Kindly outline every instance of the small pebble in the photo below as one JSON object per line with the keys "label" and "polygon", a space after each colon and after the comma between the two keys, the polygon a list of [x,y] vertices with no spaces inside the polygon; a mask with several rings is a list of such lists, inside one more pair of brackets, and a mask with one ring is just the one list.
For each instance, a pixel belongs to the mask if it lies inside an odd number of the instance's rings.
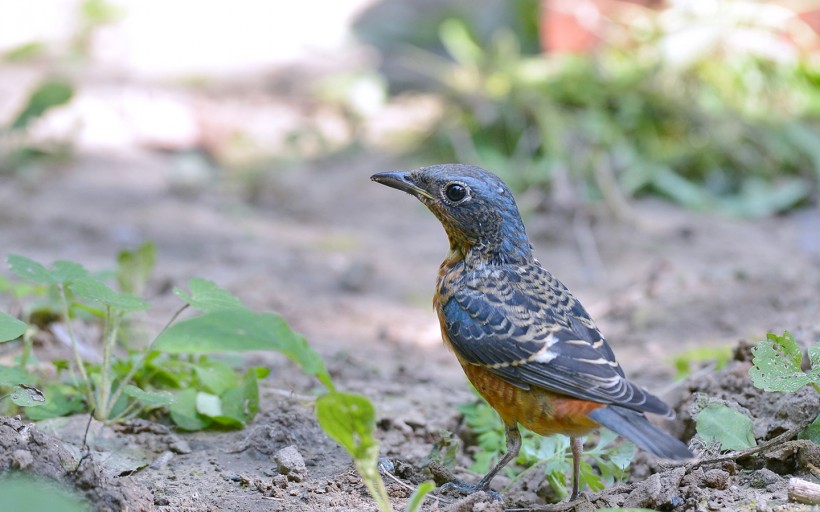
{"label": "small pebble", "polygon": [[307,476],[307,469],[303,458],[295,446],[291,445],[278,451],[274,456],[274,460],[276,463],[278,473],[287,476],[288,480],[298,482],[303,481]]}

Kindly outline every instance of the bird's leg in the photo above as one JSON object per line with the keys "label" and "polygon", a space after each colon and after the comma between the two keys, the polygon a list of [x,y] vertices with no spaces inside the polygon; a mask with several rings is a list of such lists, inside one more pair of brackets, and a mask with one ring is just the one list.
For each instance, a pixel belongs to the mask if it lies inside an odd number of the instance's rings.
{"label": "bird's leg", "polygon": [[479,491],[485,491],[497,499],[501,499],[500,495],[488,489],[492,480],[497,474],[503,468],[519,454],[522,440],[517,424],[513,423],[512,425],[505,425],[506,448],[506,452],[496,465],[478,482],[474,485],[467,484],[463,482],[457,481],[449,483],[442,487],[449,488],[454,488],[466,493],[471,493]]}
{"label": "bird's leg", "polygon": [[571,449],[573,460],[572,492],[569,501],[573,501],[578,498],[579,490],[580,464],[583,451],[583,442],[582,438],[570,436]]}
{"label": "bird's leg", "polygon": [[477,490],[484,490],[488,489],[491,482],[498,472],[503,468],[518,455],[521,447],[522,439],[517,424],[513,423],[512,425],[505,425],[506,449],[506,453],[499,461],[476,485]]}

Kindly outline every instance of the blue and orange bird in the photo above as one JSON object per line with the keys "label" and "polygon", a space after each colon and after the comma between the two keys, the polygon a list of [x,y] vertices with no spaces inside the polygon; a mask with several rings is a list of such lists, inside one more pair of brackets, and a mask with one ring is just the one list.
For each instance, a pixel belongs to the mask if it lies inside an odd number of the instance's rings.
{"label": "blue and orange bird", "polygon": [[508,188],[496,175],[474,166],[447,163],[410,171],[386,172],[373,175],[372,180],[415,196],[439,219],[449,237],[450,249],[439,270],[434,302],[445,343],[453,350],[471,384],[501,416],[506,432],[506,454],[475,486],[457,486],[469,491],[488,490],[493,477],[518,454],[521,446],[520,425],[540,435],[563,434],[570,437],[573,460],[572,501],[578,496],[582,436],[603,425],[658,457],[679,460],[693,457],[686,445],[647,421],[645,412],[671,418],[675,415],[665,402],[628,381],[607,342],[579,300],[535,258],[514,198]]}

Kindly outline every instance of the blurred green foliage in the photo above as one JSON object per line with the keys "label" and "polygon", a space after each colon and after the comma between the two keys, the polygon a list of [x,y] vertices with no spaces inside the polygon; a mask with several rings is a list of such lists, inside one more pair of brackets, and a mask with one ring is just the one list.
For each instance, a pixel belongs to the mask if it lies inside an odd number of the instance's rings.
{"label": "blurred green foliage", "polygon": [[[446,111],[431,137],[437,159],[474,163],[494,170],[517,191],[536,186],[548,190],[559,180],[569,183],[576,198],[583,201],[603,200],[617,214],[627,214],[631,197],[656,194],[697,210],[714,209],[740,216],[761,216],[788,210],[812,198],[820,181],[820,63],[783,44],[783,27],[762,4],[734,0],[716,12],[696,12],[674,3],[666,11],[651,11],[623,20],[622,32],[607,39],[593,55],[532,55],[522,51],[520,33],[500,28],[487,44],[481,41],[472,27],[458,18],[447,19],[438,30],[449,59],[422,49],[412,55],[413,68],[433,79],[430,90],[446,97]],[[772,43],[765,52],[741,47],[751,36]],[[802,30],[794,40],[806,41],[806,32]],[[689,29],[706,33],[699,40]]]}
{"label": "blurred green foliage", "polygon": [[0,125],[0,173],[7,172],[17,172],[39,162],[63,159],[68,153],[67,145],[61,142],[47,143],[41,140],[35,143],[30,135],[31,125],[51,110],[70,102],[74,94],[74,88],[71,83],[61,78],[47,78],[33,88],[22,107],[10,123],[6,126]]}

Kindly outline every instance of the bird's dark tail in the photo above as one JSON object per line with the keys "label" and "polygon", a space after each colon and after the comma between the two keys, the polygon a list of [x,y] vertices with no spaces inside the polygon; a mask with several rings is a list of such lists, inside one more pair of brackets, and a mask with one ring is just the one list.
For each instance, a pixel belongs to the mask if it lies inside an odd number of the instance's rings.
{"label": "bird's dark tail", "polygon": [[641,448],[657,456],[669,459],[680,460],[695,457],[686,445],[649,422],[643,414],[626,408],[611,405],[597,409],[588,414],[590,418],[631,441]]}

